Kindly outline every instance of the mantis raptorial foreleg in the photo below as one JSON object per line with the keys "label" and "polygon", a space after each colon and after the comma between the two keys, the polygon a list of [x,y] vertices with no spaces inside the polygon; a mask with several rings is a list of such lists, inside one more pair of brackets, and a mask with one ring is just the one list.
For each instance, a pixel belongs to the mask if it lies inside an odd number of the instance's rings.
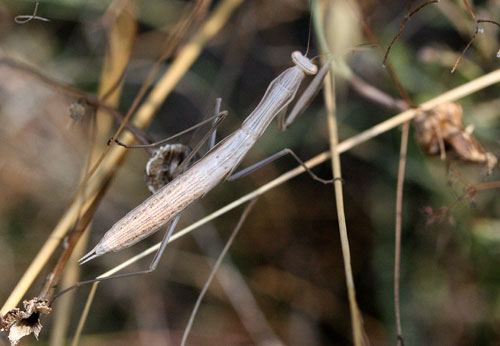
{"label": "mantis raptorial foreleg", "polygon": [[[305,90],[299,98],[290,112],[288,116],[283,111],[277,118],[279,131],[285,131],[293,122],[308,106],[312,100],[317,94],[321,88],[322,82],[329,70],[329,62],[328,64],[323,65]],[[332,183],[335,179],[330,179],[326,180],[319,177],[311,171],[299,157],[290,148],[286,148],[278,152],[255,164],[236,173],[233,173],[236,167],[233,170],[226,180],[231,181],[244,177],[256,170],[289,153],[306,171],[313,179],[325,184]]]}
{"label": "mantis raptorial foreleg", "polygon": [[309,105],[317,94],[321,88],[323,80],[328,72],[330,65],[330,60],[328,63],[324,64],[307,87],[299,98],[290,112],[287,117],[285,113],[280,114],[277,118],[278,123],[278,127],[280,131],[285,131],[293,122]]}

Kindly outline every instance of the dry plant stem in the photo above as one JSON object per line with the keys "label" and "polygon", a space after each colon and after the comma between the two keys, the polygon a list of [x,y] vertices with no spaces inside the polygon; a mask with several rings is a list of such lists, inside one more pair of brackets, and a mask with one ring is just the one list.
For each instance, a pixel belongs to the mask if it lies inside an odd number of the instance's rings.
{"label": "dry plant stem", "polygon": [[[226,255],[224,262],[217,272],[216,279],[245,329],[255,345],[267,345],[280,346],[284,345],[283,341],[277,336],[264,313],[260,307],[254,294],[247,283],[243,275],[232,260],[230,256]],[[203,232],[194,232],[192,236],[204,255],[185,254],[186,258],[179,258],[179,250],[170,249],[176,252],[175,257],[182,262],[188,261],[191,268],[199,268],[202,264],[212,268],[216,259],[222,250],[224,245],[215,227],[211,224],[208,224],[203,227]],[[194,206],[195,217],[201,214],[206,215],[204,208],[198,204]]]}
{"label": "dry plant stem", "polygon": [[[330,63],[330,71],[323,82],[323,95],[324,95],[330,147],[332,169],[334,181],[334,189],[341,244],[350,312],[354,346],[362,346],[370,343],[369,342],[364,329],[362,316],[356,298],[355,285],[352,271],[350,249],[346,222],[343,195],[340,156],[339,147],[338,130],[336,116],[335,86],[334,71]],[[324,1],[321,5],[317,5],[314,12],[315,27],[322,51],[326,52],[330,51],[323,27],[325,19],[321,13],[328,13],[323,6],[328,6]],[[320,6],[324,10],[320,12]]]}
{"label": "dry plant stem", "polygon": [[[12,68],[20,70],[29,74],[35,77],[48,86],[61,93],[78,99],[84,99],[89,105],[98,109],[102,109],[114,117],[118,123],[122,123],[125,117],[113,107],[102,99],[98,98],[94,95],[84,92],[73,86],[65,84],[50,77],[46,76],[34,68],[25,63],[6,57],[0,58],[0,64],[8,66]],[[141,130],[136,127],[132,124],[126,124],[126,128],[137,138],[143,140],[147,140],[147,135]]]}
{"label": "dry plant stem", "polygon": [[[475,28],[474,34],[473,35],[466,46],[461,53],[457,59],[451,71],[451,73],[455,73],[454,72],[463,58],[463,57],[465,53],[471,45],[479,33],[479,24],[482,23],[487,23],[494,24],[500,27],[500,25],[498,22],[491,20],[481,19],[477,19],[475,14],[468,2],[467,0],[463,0],[465,6],[468,12],[471,16],[474,22]],[[497,52],[497,56],[498,58],[498,54]]]}
{"label": "dry plant stem", "polygon": [[85,212],[79,219],[75,229],[67,236],[66,245],[55,266],[45,283],[43,288],[38,296],[49,300],[53,297],[54,291],[59,281],[61,275],[75,247],[77,242],[89,224],[93,216],[109,185],[110,179],[106,183],[96,196],[91,201],[90,205],[85,210]]}
{"label": "dry plant stem", "polygon": [[471,45],[475,39],[478,34],[478,33],[477,29],[476,31],[471,38],[457,59],[455,63],[450,72],[453,73],[454,73],[459,64],[463,58],[463,57],[465,53]]}
{"label": "dry plant stem", "polygon": [[79,344],[81,334],[83,330],[84,325],[91,307],[99,282],[95,282],[92,286],[88,296],[86,302],[84,309],[81,314],[75,333],[75,335],[71,344],[73,346],[78,346]]}
{"label": "dry plant stem", "polygon": [[393,39],[389,45],[383,59],[383,65],[385,66],[386,61],[388,57],[390,51],[394,44],[397,40],[402,34],[406,23],[412,16],[428,5],[433,3],[437,3],[440,1],[438,0],[430,0],[417,7],[415,10],[411,11],[412,4],[412,0],[409,6],[407,15],[406,15],[401,23],[400,28],[400,30]]}
{"label": "dry plant stem", "polygon": [[408,121],[403,124],[401,140],[400,156],[398,172],[396,204],[395,223],[395,256],[394,279],[394,299],[397,334],[397,345],[400,346],[404,344],[403,341],[400,312],[400,298],[399,294],[400,272],[401,244],[402,220],[403,192],[405,172],[409,130],[410,126],[410,122]]}
{"label": "dry plant stem", "polygon": [[334,84],[332,71],[324,81],[324,92],[325,104],[327,111],[327,119],[330,144],[332,166],[333,176],[335,180],[334,184],[334,188],[341,243],[349,302],[353,332],[354,345],[358,346],[365,345],[365,333],[361,314],[356,299],[355,286],[352,271],[350,250],[346,224],[341,176],[340,155],[337,150],[338,142],[338,134],[336,118],[336,107],[334,95]]}
{"label": "dry plant stem", "polygon": [[[397,345],[402,346],[404,343],[402,335],[402,331],[400,315],[399,292],[401,241],[402,217],[403,192],[407,149],[410,121],[406,121],[403,125],[400,152],[400,157],[398,171],[397,192],[395,214],[395,244],[394,279],[394,303],[397,332]],[[394,70],[389,59],[386,63],[387,70],[392,80],[396,85],[399,93],[404,101],[400,101],[399,106],[406,110],[409,109],[412,103],[407,93]],[[369,27],[365,24],[364,28],[370,38],[375,42],[377,40]],[[409,2],[409,10],[410,12],[413,2]],[[385,58],[387,60],[387,51]]]}
{"label": "dry plant stem", "polygon": [[[349,150],[385,132],[403,124],[405,122],[412,119],[418,112],[431,109],[442,103],[455,101],[493,84],[500,82],[500,69],[488,74],[447,92],[422,104],[419,108],[405,111],[361,133],[343,141],[337,147],[336,151],[340,154]],[[185,228],[172,235],[169,242],[176,240],[188,234],[197,228],[235,208],[259,196],[301,174],[306,171],[303,166],[298,166],[266,184],[234,201]],[[148,255],[158,250],[160,243],[158,243],[99,276],[99,278],[110,276],[134,263]],[[324,162],[330,158],[330,151],[326,151],[305,162],[305,166],[310,169]]]}
{"label": "dry plant stem", "polygon": [[[125,0],[120,7],[110,6],[106,13],[115,12],[110,16],[108,34],[108,46],[102,68],[98,94],[100,100],[105,100],[114,107],[118,106],[120,98],[125,71],[129,62],[137,30],[137,24],[134,5],[130,2]],[[66,344],[67,327],[70,320],[71,306],[74,299],[74,291],[59,302],[52,330],[51,346],[61,346]],[[87,246],[89,229],[87,230],[77,246],[70,260],[69,268],[76,268],[77,274],[67,279],[65,274],[61,283],[62,288],[68,286],[75,282],[79,281],[78,276],[80,267],[75,260],[83,255]],[[103,114],[102,110],[98,110],[94,121],[99,123],[97,136],[99,144],[104,144],[109,132],[111,124],[111,119]],[[93,147],[89,163],[102,152],[102,146]],[[136,139],[143,140],[147,137],[138,129],[142,135]],[[65,317],[60,316],[63,311],[67,312]],[[132,124],[126,124],[130,127],[136,129]],[[84,178],[89,170],[84,170]]]}
{"label": "dry plant stem", "polygon": [[[243,0],[226,0],[221,3],[210,17],[201,27],[195,36],[185,45],[181,49],[177,57],[173,62],[170,68],[159,81],[143,105],[138,109],[133,124],[142,129],[150,123],[157,109],[179,81],[199,55],[203,47],[212,37],[216,35],[229,18],[233,11],[241,4]],[[2,308],[0,313],[4,314],[17,305],[50,256],[57,247],[64,234],[71,228],[78,217],[79,211],[79,201],[73,201],[46,242],[41,249]],[[89,195],[93,195],[102,188],[106,181],[112,177],[116,170],[126,158],[127,150],[118,146],[114,146],[94,176],[89,182],[86,188]],[[121,141],[130,145],[133,141],[132,135],[125,134]],[[86,202],[83,211],[87,210],[91,203]]]}
{"label": "dry plant stem", "polygon": [[37,16],[37,13],[39,5],[39,0],[35,0],[35,7],[32,15],[19,15],[14,18],[14,21],[18,24],[25,24],[35,19],[47,22],[51,20],[48,19],[43,17]]}
{"label": "dry plant stem", "polygon": [[477,21],[478,25],[480,23],[488,23],[493,24],[499,27],[500,29],[500,23],[496,22],[497,21],[482,19],[478,19]]}
{"label": "dry plant stem", "polygon": [[396,99],[371,85],[356,75],[352,74],[348,81],[351,87],[356,90],[359,94],[369,100],[385,107],[392,110],[399,111],[403,111],[409,108],[405,102],[399,99]]}
{"label": "dry plant stem", "polygon": [[496,22],[488,20],[484,20],[480,19],[481,20],[476,21],[476,29],[473,35],[457,59],[450,73],[454,73],[466,52],[469,48],[479,33],[479,23],[492,23],[500,27],[500,25]]}
{"label": "dry plant stem", "polygon": [[492,182],[476,184],[469,187],[468,190],[480,191],[481,190],[487,190],[495,188],[500,188],[500,181],[495,181],[497,182]]}
{"label": "dry plant stem", "polygon": [[[147,91],[152,84],[164,61],[171,56],[188,31],[190,26],[198,16],[203,16],[206,12],[210,1],[204,0],[197,0],[192,11],[188,12],[177,24],[175,28],[172,30],[173,34],[169,36],[166,44],[166,48],[161,57],[158,59],[149,72],[138,93],[134,99],[122,123],[112,138],[118,138],[122,131],[129,121],[132,115],[135,111],[145,95]],[[103,156],[107,153],[105,152]]]}
{"label": "dry plant stem", "polygon": [[181,346],[183,346],[186,344],[187,338],[192,327],[195,317],[200,305],[202,300],[206,293],[213,279],[225,256],[242,226],[248,215],[258,199],[253,199],[243,212],[239,220],[237,225],[233,231],[225,246],[217,259],[205,284],[202,290],[199,295],[191,314],[187,325],[182,337]]}
{"label": "dry plant stem", "polygon": [[[71,320],[71,313],[74,306],[75,292],[71,292],[60,300],[54,313],[49,344],[51,346],[62,346],[66,345],[66,339],[67,331]],[[90,225],[84,232],[80,240],[77,244],[70,258],[61,280],[60,286],[65,287],[79,280],[80,268],[76,261],[81,255],[83,255],[86,248],[89,232]]]}
{"label": "dry plant stem", "polygon": [[475,15],[467,0],[463,0],[463,2],[467,10],[471,16],[474,22],[477,23],[477,20]]}
{"label": "dry plant stem", "polygon": [[[134,3],[128,0],[121,0],[112,2],[104,15],[108,19],[103,21],[107,30],[108,44],[104,58],[101,72],[101,76],[98,90],[99,100],[105,100],[116,109],[119,104],[123,83],[136,38],[138,25],[136,18],[136,7]],[[109,130],[111,125],[108,117],[102,117],[102,111],[98,109],[97,114],[99,134],[99,142],[103,136],[109,136]],[[147,135],[141,130],[137,130],[143,137],[136,137],[140,140],[147,139]],[[137,129],[131,124],[127,124],[127,128],[131,127]],[[123,117],[117,121],[121,124]]]}

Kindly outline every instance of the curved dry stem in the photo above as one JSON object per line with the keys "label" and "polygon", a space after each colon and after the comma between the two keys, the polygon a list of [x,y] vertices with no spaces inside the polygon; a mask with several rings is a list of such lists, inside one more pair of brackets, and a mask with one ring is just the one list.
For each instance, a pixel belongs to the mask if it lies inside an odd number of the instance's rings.
{"label": "curved dry stem", "polygon": [[384,56],[383,61],[383,65],[385,66],[388,56],[392,48],[395,43],[403,33],[403,32],[405,25],[412,16],[428,5],[439,2],[439,0],[429,0],[419,6],[415,9],[411,11],[411,3],[407,13],[404,18],[400,25],[400,29],[399,31],[395,36],[389,45]]}

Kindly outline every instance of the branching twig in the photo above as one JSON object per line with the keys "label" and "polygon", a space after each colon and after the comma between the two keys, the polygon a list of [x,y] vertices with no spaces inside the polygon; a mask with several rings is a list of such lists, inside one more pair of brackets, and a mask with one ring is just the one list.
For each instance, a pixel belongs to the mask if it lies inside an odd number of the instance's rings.
{"label": "branching twig", "polygon": [[[451,71],[451,73],[455,73],[454,72],[463,58],[464,55],[473,42],[477,36],[478,34],[482,33],[482,31],[479,27],[480,22],[481,23],[488,23],[496,25],[500,28],[500,24],[497,22],[492,20],[482,19],[477,19],[474,13],[467,0],[463,0],[466,7],[474,22],[475,28],[474,33],[470,40],[457,59]],[[500,57],[500,49],[497,53],[497,57]]]}
{"label": "branching twig", "polygon": [[[96,108],[101,108],[114,117],[117,122],[121,124],[124,119],[124,115],[114,108],[105,102],[105,97],[101,100],[94,95],[83,91],[71,85],[66,84],[43,74],[34,68],[23,62],[6,57],[0,58],[0,65],[5,65],[10,67],[27,73],[35,77],[51,88],[65,95],[78,99],[82,99],[86,101],[88,105]],[[128,122],[125,126],[139,141],[146,142],[148,138],[144,131],[139,129],[134,125]],[[109,91],[105,94],[109,95]]]}
{"label": "branching twig", "polygon": [[440,1],[438,0],[429,0],[412,11],[411,9],[412,5],[412,2],[410,2],[407,15],[406,15],[401,23],[400,28],[400,30],[393,39],[388,47],[384,56],[383,63],[384,67],[389,54],[389,53],[397,39],[402,35],[404,28],[405,25],[412,16],[428,5],[433,3],[437,3]]}

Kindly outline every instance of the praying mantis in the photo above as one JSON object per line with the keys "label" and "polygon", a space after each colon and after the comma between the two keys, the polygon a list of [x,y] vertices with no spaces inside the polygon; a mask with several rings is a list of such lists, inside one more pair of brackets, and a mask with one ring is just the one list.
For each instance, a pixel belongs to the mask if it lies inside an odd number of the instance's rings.
{"label": "praying mantis", "polygon": [[[294,51],[291,56],[294,66],[287,69],[271,82],[261,101],[250,115],[245,119],[240,128],[218,143],[203,157],[169,183],[132,210],[112,226],[94,248],[78,261],[82,264],[110,252],[116,252],[131,246],[155,233],[164,226],[171,223],[164,237],[160,247],[148,269],[143,271],[116,275],[104,278],[80,282],[72,287],[77,287],[84,284],[119,277],[144,274],[154,271],[177,224],[181,212],[194,202],[200,199],[221,181],[236,179],[246,175],[257,167],[264,165],[286,154],[291,154],[307,171],[314,179],[326,184],[333,180],[323,180],[310,171],[292,150],[285,149],[258,163],[235,174],[233,173],[247,153],[263,134],[276,115],[282,130],[286,129],[309,103],[319,90],[322,81],[328,72],[329,64],[325,64],[320,70],[313,62],[299,51]],[[301,96],[288,116],[284,112],[286,108],[295,98],[302,82],[308,75],[315,76]]]}

